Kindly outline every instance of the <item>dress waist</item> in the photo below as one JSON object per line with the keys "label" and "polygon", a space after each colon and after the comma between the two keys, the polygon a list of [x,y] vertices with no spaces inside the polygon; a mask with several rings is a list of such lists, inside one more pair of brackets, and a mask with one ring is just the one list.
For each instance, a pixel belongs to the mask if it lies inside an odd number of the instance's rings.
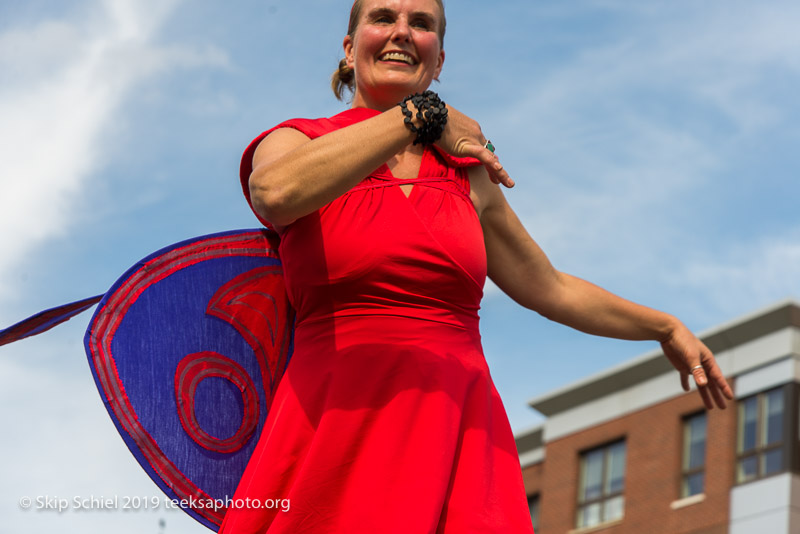
{"label": "dress waist", "polygon": [[294,337],[296,350],[308,345],[317,346],[324,344],[340,349],[359,344],[377,342],[399,346],[429,346],[437,344],[441,341],[442,347],[448,351],[476,351],[482,354],[481,340],[478,317],[468,322],[443,322],[415,317],[398,315],[383,315],[372,312],[364,315],[341,315],[325,319],[317,318],[300,322],[296,325]]}

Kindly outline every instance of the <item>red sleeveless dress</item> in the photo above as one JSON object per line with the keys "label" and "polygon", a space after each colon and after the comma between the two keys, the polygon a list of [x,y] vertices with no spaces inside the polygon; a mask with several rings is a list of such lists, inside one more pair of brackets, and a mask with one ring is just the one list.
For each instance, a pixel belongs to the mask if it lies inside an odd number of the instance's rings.
{"label": "red sleeveless dress", "polygon": [[[491,379],[481,347],[478,312],[487,268],[481,225],[470,198],[466,166],[477,164],[476,160],[452,158],[434,148],[426,148],[417,180],[397,180],[385,164],[343,196],[285,228],[281,236],[280,253],[289,298],[297,313],[293,356],[278,388],[261,437],[236,492],[235,499],[289,499],[289,510],[246,508],[228,510],[220,532],[233,533],[533,533],[516,448],[504,408]],[[375,110],[355,108],[328,119],[295,119],[276,126],[295,128],[312,138],[378,114]],[[242,172],[245,193],[255,147],[272,129],[259,136],[244,154]],[[399,186],[414,184],[408,198]]]}

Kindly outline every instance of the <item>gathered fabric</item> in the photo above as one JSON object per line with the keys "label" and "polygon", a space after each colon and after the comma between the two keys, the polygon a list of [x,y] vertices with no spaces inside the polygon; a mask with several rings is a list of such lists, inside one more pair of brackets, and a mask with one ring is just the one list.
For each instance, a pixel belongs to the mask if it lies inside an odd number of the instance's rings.
{"label": "gathered fabric", "polygon": [[[280,253],[288,296],[297,313],[293,356],[275,395],[262,435],[234,497],[252,502],[283,499],[289,507],[245,507],[228,510],[220,532],[227,533],[510,533],[533,533],[514,440],[502,402],[492,381],[481,346],[478,315],[486,274],[486,255],[480,222],[469,196],[467,167],[479,164],[477,160],[450,157],[434,146],[425,148],[418,178],[408,180],[395,178],[384,164],[343,196],[281,230]],[[252,170],[252,156],[259,141],[277,128],[294,127],[312,139],[379,113],[357,107],[327,119],[293,119],[263,133],[245,151],[241,172],[245,195],[249,198],[248,178]],[[407,195],[399,186],[413,185]]]}

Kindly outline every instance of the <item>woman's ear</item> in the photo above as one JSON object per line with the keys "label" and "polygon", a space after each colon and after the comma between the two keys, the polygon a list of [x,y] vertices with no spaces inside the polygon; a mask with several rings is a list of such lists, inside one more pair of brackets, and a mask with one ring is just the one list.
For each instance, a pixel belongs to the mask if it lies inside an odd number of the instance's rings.
{"label": "woman's ear", "polygon": [[438,62],[437,66],[434,72],[434,76],[433,79],[437,81],[439,81],[439,79],[445,58],[445,54],[444,50],[441,50],[439,55]]}
{"label": "woman's ear", "polygon": [[350,69],[354,69],[353,41],[350,35],[346,35],[343,41],[343,49],[345,54],[345,58],[347,65]]}

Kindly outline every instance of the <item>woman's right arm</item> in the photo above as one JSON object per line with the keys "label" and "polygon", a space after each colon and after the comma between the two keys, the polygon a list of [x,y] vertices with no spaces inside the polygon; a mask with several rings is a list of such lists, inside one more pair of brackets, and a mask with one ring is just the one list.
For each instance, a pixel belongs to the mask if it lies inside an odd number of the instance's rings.
{"label": "woman's right arm", "polygon": [[415,137],[404,124],[402,112],[398,106],[384,113],[311,140],[299,131],[288,128],[278,129],[261,141],[254,155],[249,185],[254,209],[265,219],[278,226],[284,226],[320,208],[346,192],[411,142]]}
{"label": "woman's right arm", "polygon": [[[261,141],[255,152],[249,184],[253,207],[263,218],[278,226],[285,226],[327,204],[345,193],[414,140],[414,134],[406,127],[401,109],[395,106],[384,113],[311,140],[301,132],[290,128],[278,129]],[[451,155],[475,157],[486,165],[493,180],[509,185],[513,184],[495,156],[481,145],[485,142],[478,123],[450,107],[448,124],[438,144]]]}

